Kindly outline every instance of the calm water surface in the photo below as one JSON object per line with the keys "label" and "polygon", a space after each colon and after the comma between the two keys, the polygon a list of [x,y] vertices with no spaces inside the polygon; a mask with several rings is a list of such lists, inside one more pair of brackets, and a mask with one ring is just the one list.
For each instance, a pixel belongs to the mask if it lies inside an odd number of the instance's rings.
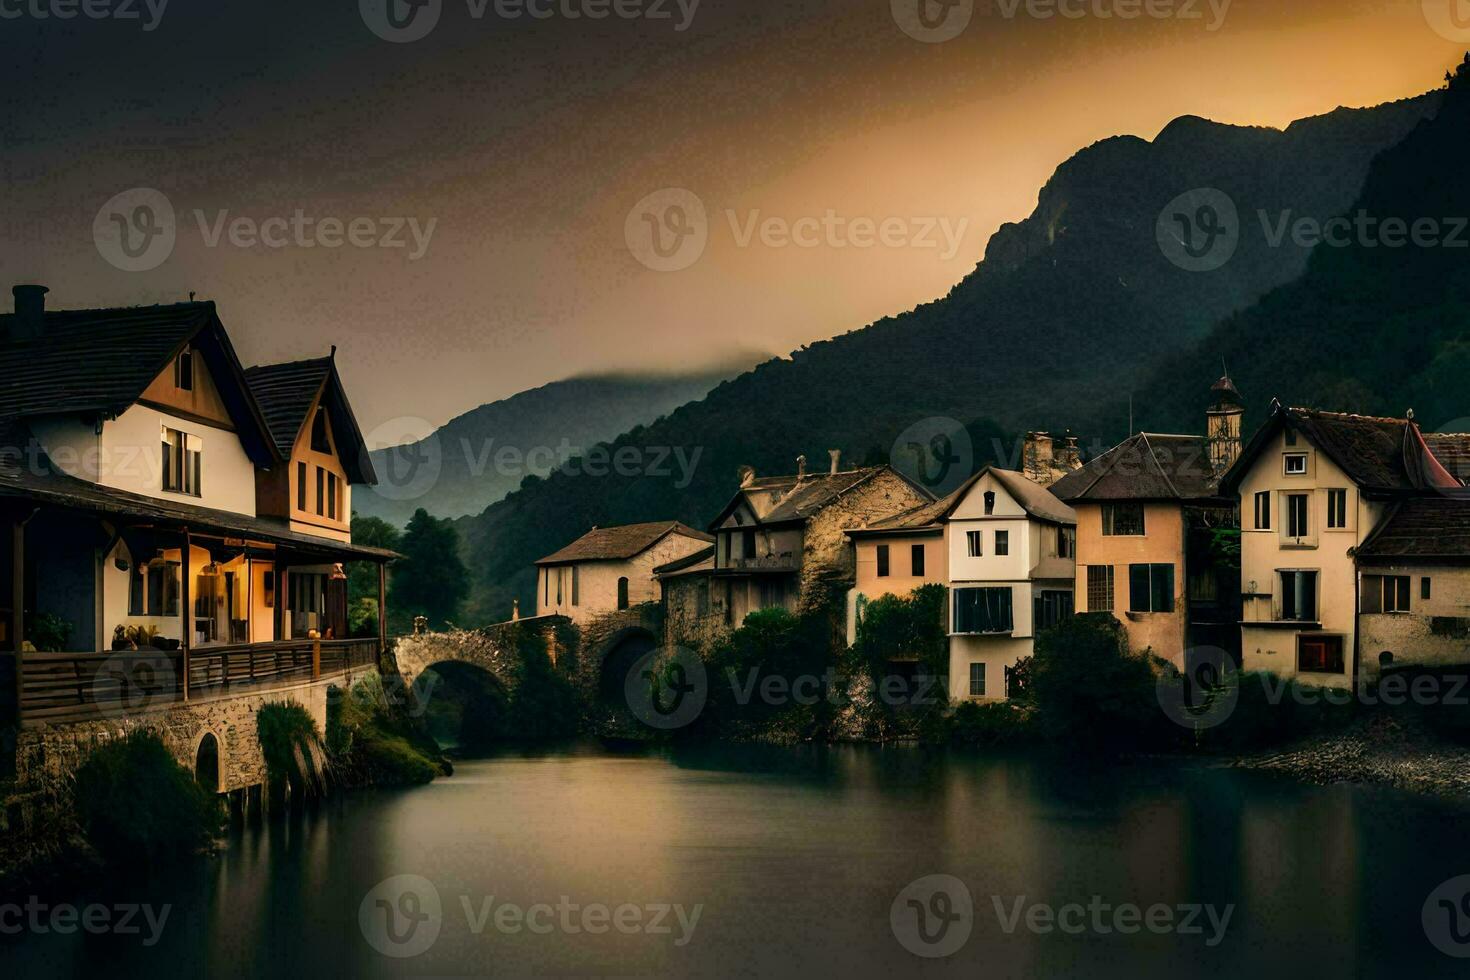
{"label": "calm water surface", "polygon": [[[587,745],[462,763],[455,777],[412,791],[357,795],[277,825],[235,832],[222,856],[136,881],[111,881],[68,901],[172,906],[158,943],[145,948],[142,936],[29,934],[0,938],[5,977],[336,976],[567,975],[1099,977],[1470,976],[1470,960],[1451,960],[1431,946],[1420,917],[1427,898],[1444,880],[1470,872],[1467,809],[1385,791],[1312,787],[1248,774],[1146,765],[1112,768],[931,753],[915,748],[698,749],[625,753]],[[1235,906],[1221,942],[1203,917],[1204,935],[1032,932],[1023,921],[1009,933],[995,910],[1094,903]],[[919,959],[896,938],[889,912],[913,880],[938,873],[958,878],[974,898],[969,939],[948,959]],[[378,952],[390,927],[396,940],[428,946],[414,958],[396,958]],[[594,904],[624,918],[597,935],[580,928],[605,924],[582,914]],[[370,896],[382,881],[414,875],[432,887],[405,898],[398,881]],[[508,915],[543,904],[532,931]],[[955,915],[953,903],[926,908],[935,915]]]}

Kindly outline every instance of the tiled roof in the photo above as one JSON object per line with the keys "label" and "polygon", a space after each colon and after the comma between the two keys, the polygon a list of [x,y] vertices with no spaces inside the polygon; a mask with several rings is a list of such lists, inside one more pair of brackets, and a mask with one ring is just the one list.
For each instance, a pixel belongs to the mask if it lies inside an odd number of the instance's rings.
{"label": "tiled roof", "polygon": [[244,373],[279,450],[287,457],[292,452],[308,412],[332,369],[332,358],[318,358],[288,363],[253,367]]}
{"label": "tiled roof", "polygon": [[1470,483],[1470,434],[1423,433],[1426,443],[1437,458],[1446,469],[1463,483]]}
{"label": "tiled roof", "polygon": [[712,536],[676,521],[664,521],[608,528],[596,528],[566,547],[538,561],[536,565],[553,565],[587,561],[627,560],[645,551],[667,535],[676,532],[702,541],[713,542]]}
{"label": "tiled roof", "polygon": [[763,491],[778,490],[786,493],[775,508],[761,518],[763,523],[777,523],[787,521],[804,520],[824,508],[843,494],[872,478],[881,468],[868,468],[836,473],[808,474],[798,483],[796,476],[772,478],[757,480],[747,489]]}
{"label": "tiled roof", "polygon": [[349,544],[291,530],[287,522],[229,512],[127,492],[71,477],[54,466],[23,423],[12,420],[0,423],[0,497],[17,498],[45,505],[178,528],[188,527],[200,532],[222,533],[317,554],[334,561],[359,559],[382,560],[400,557],[395,552]]}
{"label": "tiled roof", "polygon": [[681,574],[688,574],[713,570],[716,547],[712,546],[653,569],[655,576],[666,577]]}
{"label": "tiled roof", "polygon": [[1059,524],[1077,524],[1076,512],[1060,500],[1048,489],[1028,479],[1020,472],[991,467],[987,467],[969,478],[960,488],[941,500],[903,511],[850,533],[861,535],[871,533],[910,531],[937,526],[949,518],[982,477],[988,474],[994,477],[1029,515],[1043,521]]}
{"label": "tiled roof", "polygon": [[1448,496],[1410,498],[1399,503],[1381,525],[1357,551],[1359,559],[1376,560],[1427,558],[1445,558],[1470,560],[1470,497],[1463,492],[1450,491]]}
{"label": "tiled roof", "polygon": [[1050,492],[1065,502],[1121,500],[1208,500],[1218,496],[1215,475],[1210,464],[1207,439],[1201,436],[1140,433],[1134,436],[1054,483]]}

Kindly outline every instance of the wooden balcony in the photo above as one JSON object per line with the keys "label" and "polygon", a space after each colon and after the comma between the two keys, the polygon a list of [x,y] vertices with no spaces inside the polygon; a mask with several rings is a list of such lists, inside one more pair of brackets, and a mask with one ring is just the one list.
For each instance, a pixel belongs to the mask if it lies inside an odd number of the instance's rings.
{"label": "wooden balcony", "polygon": [[728,559],[716,569],[717,574],[794,573],[800,570],[802,556],[789,552],[778,554]]}
{"label": "wooden balcony", "polygon": [[[296,640],[258,644],[200,647],[187,652],[150,650],[89,653],[24,653],[18,678],[21,719],[24,724],[68,722],[101,717],[124,717],[175,704],[215,699],[343,676],[352,670],[376,665],[380,648],[377,638],[346,640]],[[0,654],[0,682],[14,675],[15,654]]]}

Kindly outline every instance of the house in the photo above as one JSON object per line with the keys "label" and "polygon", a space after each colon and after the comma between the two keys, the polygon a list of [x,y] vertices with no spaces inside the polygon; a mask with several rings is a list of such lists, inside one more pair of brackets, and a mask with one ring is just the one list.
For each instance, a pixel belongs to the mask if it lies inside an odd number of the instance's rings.
{"label": "house", "polygon": [[660,599],[654,568],[708,550],[714,539],[708,534],[673,520],[608,528],[595,528],[574,542],[537,562],[537,615],[562,615],[581,625],[608,613]]}
{"label": "house", "polygon": [[740,489],[707,528],[715,537],[716,549],[709,578],[711,614],[727,627],[739,627],[750,612],[777,607],[796,612],[814,611],[840,602],[855,580],[854,556],[844,532],[887,515],[934,501],[932,495],[888,465],[842,471],[839,452],[832,451],[828,473],[808,473],[805,458],[800,456],[796,475],[760,478],[751,467],[742,468]]}
{"label": "house", "polygon": [[1464,488],[1438,455],[1452,461],[1465,453],[1470,436],[1423,434],[1411,418],[1381,418],[1284,407],[1278,404],[1224,481],[1222,491],[1237,494],[1243,516],[1241,571],[1244,608],[1241,627],[1244,668],[1306,678],[1322,686],[1350,687],[1388,665],[1452,657],[1455,638],[1435,632],[1456,633],[1459,543],[1455,528],[1464,515]]}
{"label": "house", "polygon": [[[194,302],[141,308],[47,311],[45,286],[17,286],[14,313],[0,318],[0,555],[1,650],[10,652],[9,669],[20,669],[24,708],[66,711],[107,694],[90,683],[103,651],[141,646],[179,651],[177,697],[245,670],[252,680],[301,666],[302,650],[311,670],[311,645],[277,646],[293,637],[327,640],[326,657],[348,656],[343,562],[387,563],[393,553],[352,545],[349,530],[293,523],[257,494],[261,481],[285,468],[293,456],[275,436],[212,302]],[[337,422],[343,455],[355,460],[339,474],[345,482],[371,483],[374,478],[343,397]],[[58,671],[69,672],[75,682],[65,692],[46,681]],[[269,647],[273,657],[257,658],[251,650]]]}
{"label": "house", "polygon": [[1127,627],[1131,645],[1186,667],[1186,650],[1221,649],[1233,654],[1238,641],[1237,582],[1230,541],[1239,525],[1236,498],[1220,489],[1220,480],[1240,453],[1243,410],[1237,390],[1227,377],[1214,384],[1206,414],[1206,436],[1139,433],[1054,483],[1050,490],[1077,512],[1076,591],[1081,612],[1111,614]]}
{"label": "house", "polygon": [[1010,696],[1012,673],[1017,663],[1033,654],[1036,634],[1073,615],[1077,514],[1045,488],[1020,473],[989,466],[969,479],[949,497],[848,532],[854,544],[858,572],[852,607],[854,628],[865,601],[885,594],[906,595],[917,587],[936,582],[949,586],[949,693],[956,700],[1002,700]]}

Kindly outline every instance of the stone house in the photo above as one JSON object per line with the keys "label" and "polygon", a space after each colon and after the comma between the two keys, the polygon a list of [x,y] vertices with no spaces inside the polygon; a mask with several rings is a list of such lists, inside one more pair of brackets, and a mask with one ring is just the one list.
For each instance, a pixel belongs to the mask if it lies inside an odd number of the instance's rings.
{"label": "stone house", "polygon": [[1110,613],[1127,627],[1131,645],[1186,667],[1188,650],[1224,650],[1233,657],[1238,647],[1238,571],[1217,543],[1239,526],[1236,498],[1220,489],[1220,480],[1239,454],[1243,408],[1234,385],[1224,377],[1212,387],[1205,436],[1139,433],[1054,483],[1050,490],[1077,512],[1076,592],[1079,612]]}
{"label": "stone house", "polygon": [[1284,407],[1277,402],[1268,421],[1227,476],[1221,490],[1237,495],[1242,514],[1243,667],[1288,676],[1306,676],[1317,685],[1347,687],[1376,674],[1382,665],[1443,659],[1454,642],[1442,643],[1435,630],[1455,632],[1457,539],[1452,526],[1463,513],[1464,486],[1440,457],[1456,460],[1470,442],[1470,435],[1424,435],[1411,418],[1381,418]]}
{"label": "stone house", "polygon": [[659,601],[660,595],[654,571],[657,567],[709,549],[714,539],[708,534],[673,520],[607,528],[595,528],[560,550],[537,561],[537,616],[560,615],[582,626],[600,616],[644,603]]}

